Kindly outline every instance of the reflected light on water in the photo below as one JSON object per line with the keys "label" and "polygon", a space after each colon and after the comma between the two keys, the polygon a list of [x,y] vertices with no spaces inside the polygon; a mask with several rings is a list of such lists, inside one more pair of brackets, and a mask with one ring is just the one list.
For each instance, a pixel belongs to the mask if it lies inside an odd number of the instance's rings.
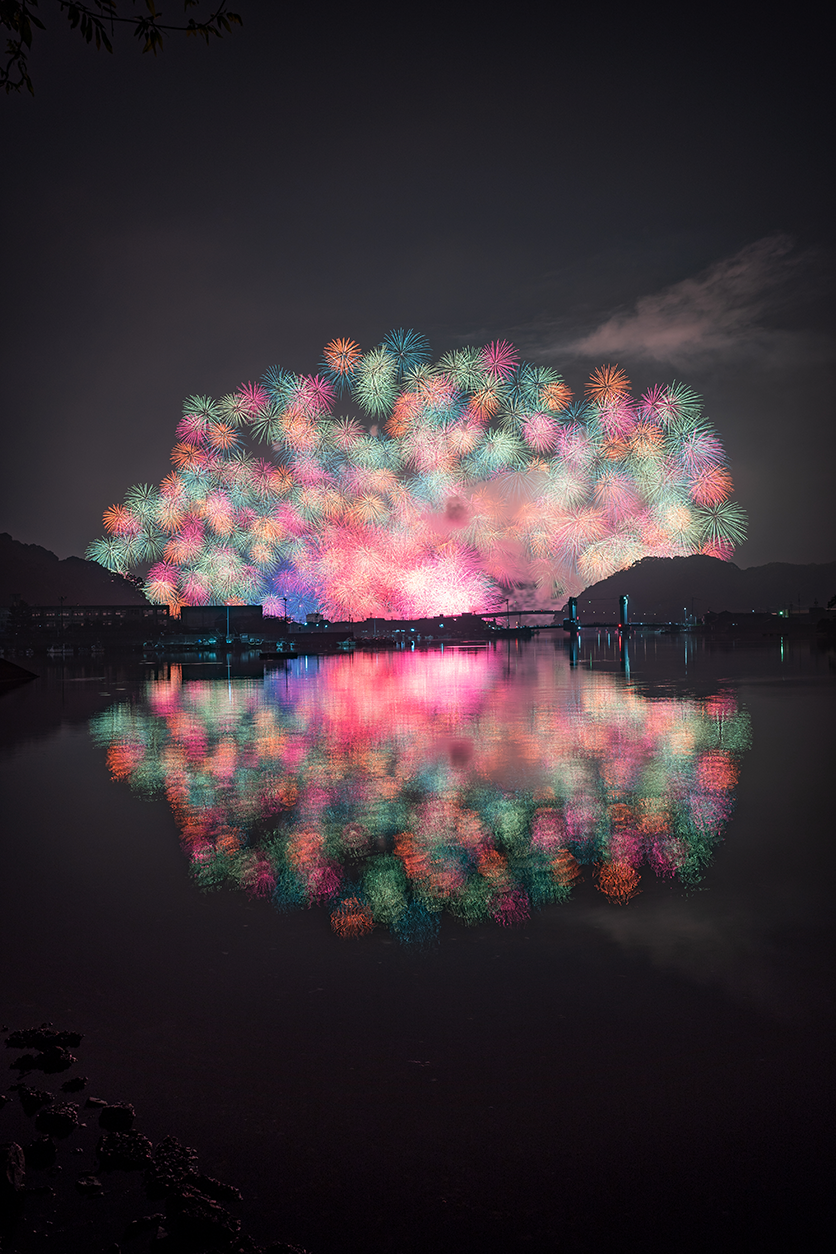
{"label": "reflected light on water", "polygon": [[648,696],[619,674],[572,669],[561,653],[531,648],[510,664],[497,652],[394,653],[326,659],[316,672],[301,665],[253,679],[188,681],[174,664],[163,678],[150,679],[134,702],[115,705],[90,723],[94,738],[106,748],[110,774],[146,797],[167,797],[200,887],[236,886],[283,909],[316,905],[328,909],[335,934],[348,939],[382,926],[408,942],[431,940],[444,910],[469,924],[491,919],[504,926],[524,922],[535,908],[568,900],[585,873],[612,904],[623,906],[637,895],[643,871],[692,886],[700,880],[732,811],[741,758],[749,742],[749,721],[732,692],[722,691],[708,697]]}

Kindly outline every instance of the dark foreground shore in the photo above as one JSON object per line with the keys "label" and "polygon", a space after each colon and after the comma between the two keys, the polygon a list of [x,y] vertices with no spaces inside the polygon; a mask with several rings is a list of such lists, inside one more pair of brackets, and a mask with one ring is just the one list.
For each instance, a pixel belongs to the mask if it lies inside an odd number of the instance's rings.
{"label": "dark foreground shore", "polygon": [[12,1080],[0,1095],[0,1252],[12,1254],[48,1249],[65,1254],[237,1254],[307,1254],[302,1248],[279,1240],[259,1245],[246,1232],[246,1201],[238,1186],[201,1173],[198,1153],[170,1133],[154,1145],[142,1131],[142,1118],[123,1094],[103,1095],[82,1071],[83,1034],[42,1026],[4,1033]]}

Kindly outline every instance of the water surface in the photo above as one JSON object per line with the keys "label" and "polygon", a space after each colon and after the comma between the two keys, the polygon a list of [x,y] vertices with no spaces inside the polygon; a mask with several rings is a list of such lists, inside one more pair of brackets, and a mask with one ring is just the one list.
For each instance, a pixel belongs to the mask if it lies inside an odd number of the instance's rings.
{"label": "water surface", "polygon": [[85,1031],[84,1070],[136,1106],[152,1141],[170,1131],[199,1148],[206,1169],[244,1188],[249,1229],[317,1251],[515,1248],[735,1248],[754,1239],[771,1249],[822,1217],[831,1091],[825,1051],[832,1027],[831,798],[833,653],[775,642],[718,650],[692,638],[635,638],[626,659],[616,639],[584,639],[575,658],[564,641],[548,638],[487,649],[298,660],[288,665],[92,661],[45,668],[41,679],[0,698],[4,840],[5,1021],[13,1027],[48,1020]]}

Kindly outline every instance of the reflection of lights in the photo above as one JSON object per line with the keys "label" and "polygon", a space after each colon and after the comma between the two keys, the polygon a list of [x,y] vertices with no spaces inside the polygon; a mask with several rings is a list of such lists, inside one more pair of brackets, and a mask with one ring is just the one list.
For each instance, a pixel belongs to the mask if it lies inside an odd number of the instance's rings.
{"label": "reflection of lights", "polygon": [[609,902],[624,905],[638,893],[641,867],[690,885],[699,881],[732,809],[741,756],[748,744],[748,718],[728,691],[699,699],[644,697],[616,675],[570,670],[562,658],[532,650],[515,676],[498,653],[370,654],[326,661],[315,674],[301,670],[254,681],[184,683],[176,666],[167,680],[151,680],[137,705],[118,705],[92,721],[93,735],[106,746],[109,773],[144,794],[168,797],[198,884],[209,889],[230,883],[285,908],[324,904],[338,936],[360,936],[380,924],[408,941],[432,938],[443,910],[466,922],[520,923],[537,907],[568,899],[586,864]]}
{"label": "reflection of lights", "polygon": [[597,875],[599,888],[612,902],[624,905],[640,891],[638,887],[640,876],[633,866],[616,861],[600,864]]}

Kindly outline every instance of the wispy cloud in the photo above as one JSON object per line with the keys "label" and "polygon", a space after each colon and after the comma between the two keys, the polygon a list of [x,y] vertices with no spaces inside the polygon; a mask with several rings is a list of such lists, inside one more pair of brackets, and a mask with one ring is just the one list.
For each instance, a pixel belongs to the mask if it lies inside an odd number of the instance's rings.
{"label": "wispy cloud", "polygon": [[561,343],[552,342],[548,351],[558,350],[565,356],[596,358],[641,358],[678,365],[692,364],[710,356],[716,360],[734,354],[776,352],[783,358],[788,351],[797,354],[799,333],[776,324],[782,321],[779,314],[789,282],[810,269],[808,256],[793,250],[793,240],[777,233],[750,244],[731,257],[720,260],[701,273],[638,299],[633,307],[616,310],[590,332]]}

